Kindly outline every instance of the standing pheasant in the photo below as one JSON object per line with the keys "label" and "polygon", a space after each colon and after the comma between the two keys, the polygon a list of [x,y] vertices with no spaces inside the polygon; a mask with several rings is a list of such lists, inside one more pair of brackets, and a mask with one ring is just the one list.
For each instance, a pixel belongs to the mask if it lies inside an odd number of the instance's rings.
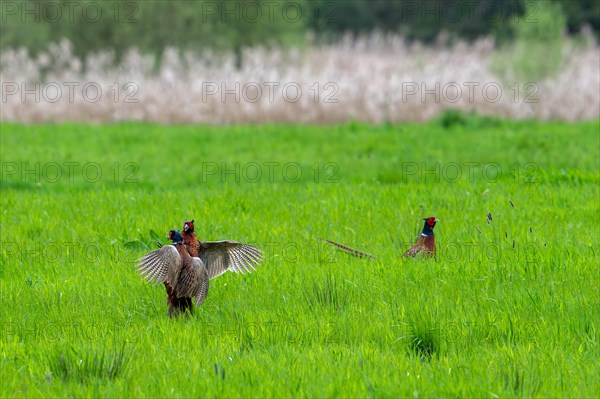
{"label": "standing pheasant", "polygon": [[183,239],[179,231],[171,230],[167,237],[172,241],[172,245],[166,245],[139,258],[138,270],[148,281],[157,284],[166,282],[168,296],[167,300],[169,307],[169,316],[172,317],[187,310],[192,314],[192,298],[194,298],[197,306],[202,304],[207,294],[209,286],[209,279],[206,266],[200,258],[190,256],[183,243]]}
{"label": "standing pheasant", "polygon": [[[424,219],[425,223],[421,234],[416,243],[403,254],[404,257],[416,257],[420,255],[424,257],[431,257],[436,255],[435,239],[433,229],[439,220],[432,216]],[[376,257],[370,254],[352,248],[327,239],[321,239],[326,242],[327,242],[352,255],[361,258],[367,257],[369,258],[376,259]]]}
{"label": "standing pheasant", "polygon": [[436,223],[440,221],[432,216],[424,219],[425,223],[422,232],[417,241],[417,243],[410,248],[405,252],[403,256],[408,257],[415,257],[419,255],[425,257],[429,257],[434,256],[435,258],[436,252],[435,239],[433,230]]}
{"label": "standing pheasant", "polygon": [[182,234],[183,242],[190,255],[200,258],[207,268],[210,280],[228,271],[239,273],[251,272],[260,264],[263,258],[262,252],[257,248],[250,245],[228,240],[212,242],[202,242],[197,239],[195,232],[194,220],[188,220],[184,222]]}

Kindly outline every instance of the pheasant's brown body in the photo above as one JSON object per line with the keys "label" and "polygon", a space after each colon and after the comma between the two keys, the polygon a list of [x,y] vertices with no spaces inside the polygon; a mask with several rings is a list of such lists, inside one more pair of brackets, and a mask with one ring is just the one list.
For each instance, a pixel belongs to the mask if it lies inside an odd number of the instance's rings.
{"label": "pheasant's brown body", "polygon": [[[164,283],[167,288],[167,301],[169,309],[169,315],[171,316],[188,311],[192,314],[193,312],[192,297],[178,297],[177,292],[177,286],[174,290],[168,283]],[[178,279],[178,283],[189,279],[188,275],[191,273],[192,265],[192,258],[183,245],[175,245],[175,246],[183,261],[180,274]]]}
{"label": "pheasant's brown body", "polygon": [[435,238],[434,235],[429,235],[427,236],[421,235],[418,239],[416,244],[407,250],[404,254],[405,257],[415,257],[419,255],[426,257],[436,256]]}
{"label": "pheasant's brown body", "polygon": [[166,282],[164,282],[165,287],[167,295],[167,303],[170,307],[172,304],[174,307],[184,311],[189,308],[191,312],[191,302],[190,298],[177,298],[176,294],[173,291],[172,287]]}
{"label": "pheasant's brown body", "polygon": [[[169,307],[169,314],[183,313],[186,311],[192,312],[192,298],[188,297],[178,298],[176,294],[168,283],[164,282],[167,293],[167,303]],[[190,234],[183,232],[181,234],[184,239],[184,244],[187,251],[181,251],[181,245],[177,247],[179,253],[185,252],[188,256],[198,257],[199,249],[199,242],[195,239],[195,234],[191,233],[194,237],[193,241],[189,239]],[[185,262],[184,267],[185,269]]]}
{"label": "pheasant's brown body", "polygon": [[182,230],[181,234],[185,246],[188,252],[191,256],[198,257],[200,252],[200,243],[197,238],[193,231],[189,231]]}

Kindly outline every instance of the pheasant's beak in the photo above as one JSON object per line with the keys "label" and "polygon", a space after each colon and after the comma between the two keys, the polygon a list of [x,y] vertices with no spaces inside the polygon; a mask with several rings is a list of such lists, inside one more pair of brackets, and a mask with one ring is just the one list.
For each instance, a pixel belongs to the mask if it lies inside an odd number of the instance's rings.
{"label": "pheasant's beak", "polygon": [[436,218],[434,221],[435,223],[440,222],[440,220]]}

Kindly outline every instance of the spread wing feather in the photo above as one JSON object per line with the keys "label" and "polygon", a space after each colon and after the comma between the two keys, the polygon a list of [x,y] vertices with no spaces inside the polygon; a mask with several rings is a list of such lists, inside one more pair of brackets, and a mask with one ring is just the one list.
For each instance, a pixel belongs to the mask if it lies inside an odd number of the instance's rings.
{"label": "spread wing feather", "polygon": [[193,257],[187,267],[186,266],[180,275],[176,289],[178,297],[194,297],[198,306],[202,304],[207,294],[209,285],[209,281],[207,269],[204,263],[198,257]]}
{"label": "spread wing feather", "polygon": [[257,248],[253,246],[233,241],[227,240],[226,241],[206,242],[200,242],[199,256],[206,266],[209,278],[211,279],[221,275],[227,271],[231,271],[244,274],[253,270],[263,261],[263,253]]}
{"label": "spread wing feather", "polygon": [[166,245],[145,255],[138,260],[137,269],[147,282],[155,284],[166,282],[173,286],[176,284],[178,275],[182,264],[182,260],[176,248],[172,245]]}
{"label": "spread wing feather", "polygon": [[209,287],[209,278],[207,269],[205,264],[198,258],[194,258],[194,262],[198,262],[197,272],[199,275],[200,283],[196,285],[196,288],[194,292],[195,301],[198,306],[202,305],[207,295]]}

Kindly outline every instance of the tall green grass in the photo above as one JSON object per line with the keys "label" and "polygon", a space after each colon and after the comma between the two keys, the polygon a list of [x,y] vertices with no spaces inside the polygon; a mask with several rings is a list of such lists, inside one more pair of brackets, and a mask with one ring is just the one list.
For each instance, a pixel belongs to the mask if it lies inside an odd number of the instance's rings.
{"label": "tall green grass", "polygon": [[125,347],[125,342],[121,347],[108,352],[104,350],[92,353],[88,352],[81,354],[72,348],[63,352],[59,351],[52,353],[48,361],[49,372],[48,379],[53,376],[64,380],[75,379],[81,382],[87,382],[89,378],[111,379],[115,379],[123,373],[127,366],[129,356],[126,352]]}
{"label": "tall green grass", "polygon": [[[598,121],[576,124],[520,122],[467,118],[459,123],[432,123],[424,125],[256,126],[208,127],[129,124],[101,126],[67,125],[1,125],[1,326],[0,357],[1,397],[398,397],[596,397],[600,383],[598,251],[599,195]],[[228,273],[212,281],[206,302],[190,317],[168,319],[163,287],[147,285],[135,271],[135,260],[189,218],[195,218],[199,236],[205,240],[235,239],[262,247],[267,259],[256,272],[244,276]],[[416,261],[399,257],[418,237],[424,217],[433,215],[442,220],[436,227],[437,259]],[[377,255],[375,260],[351,258],[318,240],[322,236]],[[263,167],[260,179],[250,174],[253,163]],[[461,164],[462,176],[452,173]],[[265,164],[273,166],[272,179]]]}

